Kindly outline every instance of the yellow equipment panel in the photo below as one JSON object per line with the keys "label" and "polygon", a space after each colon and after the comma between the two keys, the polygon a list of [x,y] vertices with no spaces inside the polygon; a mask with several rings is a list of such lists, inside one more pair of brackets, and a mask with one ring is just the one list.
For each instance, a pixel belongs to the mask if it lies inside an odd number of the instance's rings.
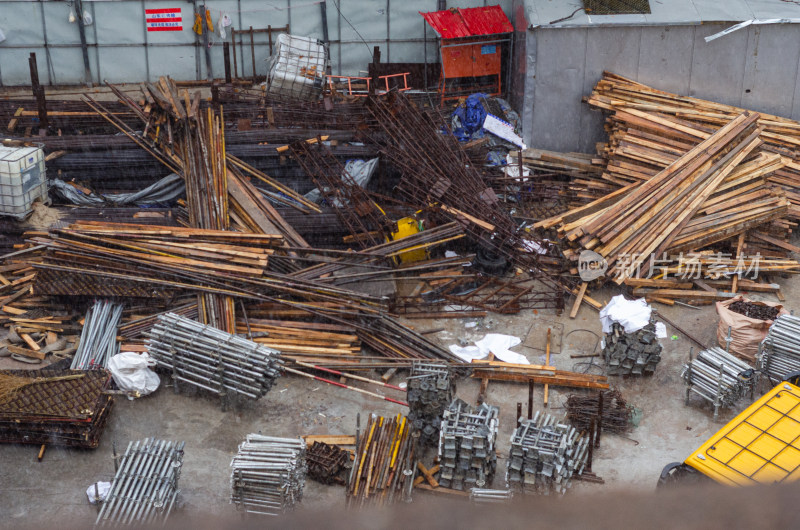
{"label": "yellow equipment panel", "polygon": [[800,388],[783,381],[733,419],[690,456],[685,463],[718,482],[730,485],[766,484],[795,481],[800,477]]}

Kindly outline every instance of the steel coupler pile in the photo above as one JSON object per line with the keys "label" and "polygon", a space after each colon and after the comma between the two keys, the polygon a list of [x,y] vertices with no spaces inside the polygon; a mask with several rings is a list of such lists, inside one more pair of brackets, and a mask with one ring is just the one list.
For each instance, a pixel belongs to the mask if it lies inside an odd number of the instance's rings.
{"label": "steel coupler pile", "polygon": [[754,303],[743,300],[739,300],[729,305],[728,309],[736,313],[755,319],[768,321],[776,318],[780,310],[778,307],[769,306],[762,303]]}
{"label": "steel coupler pile", "polygon": [[438,453],[441,464],[441,474],[438,481],[441,486],[460,490],[467,490],[475,487],[480,488],[491,484],[496,468],[496,441],[499,417],[499,408],[484,403],[474,408],[457,398],[444,413],[440,431],[439,449]]}
{"label": "steel coupler pile", "polygon": [[758,366],[771,380],[782,380],[789,374],[800,369],[800,318],[795,316],[785,314],[778,317],[769,329],[765,338],[762,342],[759,349]]}
{"label": "steel coupler pile", "polygon": [[690,359],[683,367],[681,376],[686,386],[686,397],[687,403],[691,391],[715,405],[715,417],[720,407],[733,407],[737,401],[748,394],[752,396],[757,382],[757,373],[746,363],[718,347],[714,347],[700,352],[695,359]]}
{"label": "steel coupler pile", "polygon": [[95,522],[95,526],[108,526],[131,525],[146,527],[157,524],[164,525],[173,508],[179,491],[178,482],[182,466],[184,443],[151,439],[140,441],[130,442],[118,465],[117,470],[108,495]]}
{"label": "steel coupler pile", "polygon": [[222,396],[230,392],[257,400],[268,392],[281,372],[282,362],[277,351],[245,339],[171,313],[161,315],[148,336],[148,352],[158,365],[171,371],[173,378]]}
{"label": "steel coupler pile", "polygon": [[446,364],[414,361],[411,374],[408,380],[408,400],[410,411],[408,417],[416,431],[420,432],[420,443],[427,445],[435,445],[439,438],[439,429],[444,411],[451,402],[454,396],[455,387]]}
{"label": "steel coupler pile", "polygon": [[513,490],[548,495],[552,493],[564,493],[568,487],[573,475],[582,473],[588,456],[589,436],[580,435],[576,429],[567,423],[559,423],[553,416],[536,411],[533,419],[522,421],[511,437],[511,447],[507,466],[506,481]]}
{"label": "steel coupler pile", "polygon": [[306,473],[306,444],[301,438],[279,438],[250,433],[244,442],[239,446],[237,454],[231,462],[231,502],[248,513],[267,515],[276,515],[293,510],[302,499]]}
{"label": "steel coupler pile", "polygon": [[662,348],[655,334],[655,323],[652,321],[643,328],[633,333],[625,333],[624,329],[619,323],[613,322],[611,331],[605,334],[603,354],[609,375],[651,375],[660,361]]}
{"label": "steel coupler pile", "polygon": [[87,370],[93,367],[106,367],[108,360],[119,352],[119,344],[116,340],[123,310],[123,305],[104,300],[97,300],[87,313],[77,350],[72,362],[70,369]]}
{"label": "steel coupler pile", "polygon": [[330,484],[334,482],[342,482],[341,474],[350,462],[349,452],[337,446],[315,441],[312,446],[308,448],[306,456],[308,471],[308,477],[324,484]]}

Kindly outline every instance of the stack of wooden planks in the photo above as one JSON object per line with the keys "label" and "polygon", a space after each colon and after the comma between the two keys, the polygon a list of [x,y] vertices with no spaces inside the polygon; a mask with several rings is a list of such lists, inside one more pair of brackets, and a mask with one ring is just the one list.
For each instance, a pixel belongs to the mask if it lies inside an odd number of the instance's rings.
{"label": "stack of wooden planks", "polygon": [[758,126],[758,114],[745,111],[648,179],[629,184],[587,205],[537,223],[536,228],[557,228],[560,237],[570,243],[573,248],[565,250],[565,256],[576,261],[582,250],[592,250],[606,259],[610,273],[618,284],[629,278],[648,272],[652,264],[650,257],[693,250],[730,238],[746,230],[786,215],[790,205],[782,191],[775,189],[756,200],[749,200],[746,208],[737,200],[725,200],[729,184],[747,178],[752,167],[748,161],[755,150],[761,146],[763,128]]}
{"label": "stack of wooden planks", "polygon": [[[622,187],[649,179],[730,120],[746,110],[701,99],[680,96],[652,88],[617,75],[606,72],[586,101],[592,106],[609,112],[606,125],[610,140],[598,149],[608,163],[601,179],[606,185]],[[740,205],[750,204],[759,209],[769,197],[771,187],[779,187],[791,204],[784,216],[765,223],[761,229],[784,242],[800,217],[800,123],[784,118],[761,113],[757,122],[763,130],[760,137],[763,142],[754,156],[733,173],[718,192],[716,204],[709,204],[709,216],[717,213],[732,203]],[[780,251],[779,247],[748,236],[744,248],[748,253]]]}
{"label": "stack of wooden planks", "polygon": [[568,371],[559,370],[551,366],[517,364],[494,361],[473,360],[471,364],[473,368],[472,377],[476,379],[534,383],[575,388],[608,389],[607,377]]}
{"label": "stack of wooden planks", "polygon": [[352,328],[336,324],[315,323],[298,321],[262,319],[239,319],[237,323],[237,333],[251,337],[253,341],[280,351],[283,357],[304,362],[318,362],[321,358],[356,363],[360,362],[361,342]]}

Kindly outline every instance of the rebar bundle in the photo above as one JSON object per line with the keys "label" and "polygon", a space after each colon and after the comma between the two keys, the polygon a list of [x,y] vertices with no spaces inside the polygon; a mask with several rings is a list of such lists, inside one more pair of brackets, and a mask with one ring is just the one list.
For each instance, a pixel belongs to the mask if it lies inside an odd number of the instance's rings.
{"label": "rebar bundle", "polygon": [[733,407],[737,401],[748,394],[752,397],[758,379],[756,371],[746,363],[718,346],[699,352],[696,358],[692,359],[690,354],[690,359],[683,367],[681,376],[686,386],[686,398],[687,405],[691,393],[693,392],[714,405],[714,414],[716,419],[720,407]]}
{"label": "rebar bundle", "polygon": [[567,399],[567,420],[579,431],[589,431],[591,427],[591,422],[601,415],[600,427],[603,432],[622,433],[629,429],[633,407],[627,404],[619,390],[612,389],[590,394],[570,394]]}
{"label": "rebar bundle", "polygon": [[652,320],[647,326],[633,333],[627,333],[619,323],[613,322],[611,332],[605,334],[603,354],[609,375],[652,375],[661,359],[662,348],[655,334],[655,324]]}
{"label": "rebar bundle", "polygon": [[484,403],[474,408],[460,399],[455,399],[444,413],[441,425],[438,454],[441,464],[441,474],[438,481],[441,486],[460,490],[468,490],[475,487],[482,488],[492,482],[496,468],[496,452],[495,448],[499,417],[499,408]]}
{"label": "rebar bundle", "polygon": [[564,493],[569,486],[573,475],[582,473],[588,456],[589,437],[581,434],[571,425],[559,422],[555,417],[537,411],[532,419],[522,421],[511,437],[511,447],[507,465],[506,480],[510,487],[518,491],[548,495],[552,493]]}
{"label": "rebar bundle", "polygon": [[165,524],[174,506],[179,490],[178,485],[184,454],[184,443],[147,438],[143,440],[129,443],[125,453],[117,464],[117,470],[107,498],[103,504],[94,526],[118,526],[123,525],[150,526],[156,524]]}
{"label": "rebar bundle", "polygon": [[222,396],[231,393],[258,399],[268,392],[281,372],[283,363],[277,351],[245,339],[171,313],[159,315],[159,319],[148,334],[148,353],[159,365],[171,371],[173,378]]}
{"label": "rebar bundle", "polygon": [[341,473],[348,465],[350,461],[349,452],[337,446],[315,441],[308,449],[306,456],[308,471],[308,477],[324,484],[328,484],[341,481]]}
{"label": "rebar bundle", "polygon": [[237,454],[231,462],[231,502],[248,513],[267,515],[278,515],[293,510],[302,499],[306,473],[306,444],[301,438],[279,438],[250,433],[239,447]]}
{"label": "rebar bundle", "polygon": [[119,353],[119,344],[116,340],[123,310],[123,304],[119,304],[106,300],[99,300],[87,311],[78,347],[70,367],[74,370],[86,370],[97,367],[105,368],[110,358]]}
{"label": "rebar bundle", "polygon": [[413,486],[416,436],[407,418],[399,415],[393,418],[387,418],[371,415],[364,434],[360,439],[349,476],[347,488],[347,507],[390,504],[401,497],[405,500],[410,500],[411,490]]}
{"label": "rebar bundle", "polygon": [[408,417],[416,431],[420,432],[420,443],[427,445],[435,445],[439,438],[439,431],[444,411],[454,398],[455,386],[451,379],[447,364],[418,361],[413,361],[411,375],[408,379],[408,389],[407,398],[410,410]]}
{"label": "rebar bundle", "polygon": [[761,343],[757,360],[759,368],[772,380],[783,380],[788,374],[800,370],[800,318],[792,315],[780,315],[770,327],[765,338]]}

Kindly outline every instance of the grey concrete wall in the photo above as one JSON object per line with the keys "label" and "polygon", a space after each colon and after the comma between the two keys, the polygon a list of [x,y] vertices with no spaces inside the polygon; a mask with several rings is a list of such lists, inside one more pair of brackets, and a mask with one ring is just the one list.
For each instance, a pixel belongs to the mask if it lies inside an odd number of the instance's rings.
{"label": "grey concrete wall", "polygon": [[725,28],[731,24],[705,24],[700,26],[561,28],[539,28],[528,31],[527,42],[528,67],[525,84],[525,101],[523,110],[526,142],[535,147],[563,151],[594,152],[595,143],[605,141],[602,114],[589,108],[580,98],[589,94],[605,69],[661,89],[800,120],[800,88],[797,83],[800,54],[800,25],[751,26],[708,43],[702,39]]}
{"label": "grey concrete wall", "polygon": [[[207,77],[204,47],[191,29],[194,12],[203,0],[84,0],[84,7],[93,16],[94,24],[86,28],[92,81],[131,82],[151,80],[166,74],[180,80],[203,79]],[[418,11],[437,11],[438,0],[330,0],[326,1],[332,70],[334,74],[361,75],[370,60],[373,46],[381,46],[382,62],[425,62],[424,22]],[[0,45],[0,86],[27,85],[29,81],[27,57],[31,51],[37,54],[41,82],[47,84],[78,84],[84,81],[84,69],[77,24],[68,22],[69,7],[66,1],[46,0],[0,0],[0,28],[7,38]],[[291,33],[323,39],[321,5],[313,0],[208,0],[215,28],[221,13],[228,13],[236,29],[279,27],[290,25]],[[183,32],[145,32],[145,9],[182,7]],[[211,39],[212,74],[216,77],[223,76],[222,40],[217,32]],[[256,74],[265,75],[268,52],[266,35],[257,35],[256,40]],[[447,6],[474,7],[499,4],[510,15],[512,0],[451,0]],[[246,49],[238,49],[239,74],[252,75],[249,41]],[[427,60],[437,63],[439,55],[434,32],[428,27]],[[225,40],[230,41],[231,35],[229,30]]]}

